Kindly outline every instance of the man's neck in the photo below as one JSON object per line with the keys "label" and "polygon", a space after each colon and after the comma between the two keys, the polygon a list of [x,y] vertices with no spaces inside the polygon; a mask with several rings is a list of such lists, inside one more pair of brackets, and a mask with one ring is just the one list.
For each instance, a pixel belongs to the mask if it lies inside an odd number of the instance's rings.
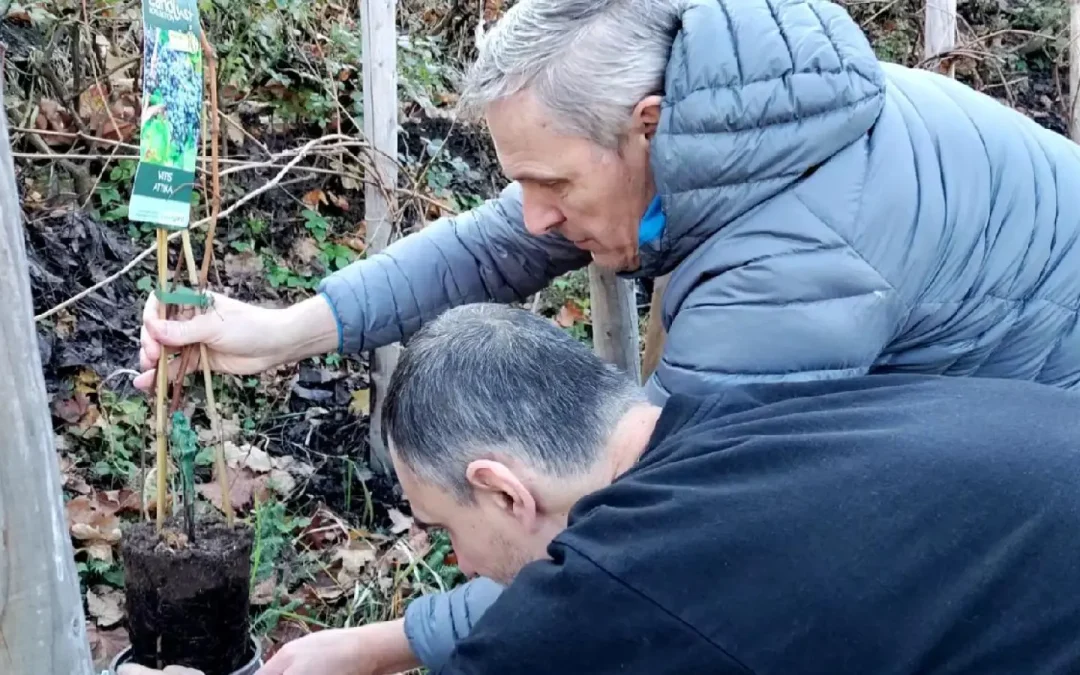
{"label": "man's neck", "polygon": [[642,404],[634,407],[620,419],[604,450],[604,458],[586,475],[569,484],[564,481],[546,492],[547,497],[544,501],[545,511],[557,525],[552,536],[566,527],[569,511],[583,496],[607,487],[636,463],[647,448],[662,409],[650,404]]}
{"label": "man's neck", "polygon": [[619,422],[608,444],[606,452],[608,459],[609,475],[605,477],[611,482],[630,469],[640,458],[648,446],[662,409],[652,404],[644,404],[635,407],[628,411]]}

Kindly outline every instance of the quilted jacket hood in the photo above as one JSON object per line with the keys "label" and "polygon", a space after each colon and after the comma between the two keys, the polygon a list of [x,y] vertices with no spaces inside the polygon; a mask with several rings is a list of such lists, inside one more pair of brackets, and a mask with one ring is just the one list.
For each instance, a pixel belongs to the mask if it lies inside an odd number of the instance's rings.
{"label": "quilted jacket hood", "polygon": [[885,100],[885,75],[866,37],[839,6],[817,0],[737,0],[689,0],[683,10],[666,72],[661,121],[651,146],[651,165],[667,221],[663,236],[641,248],[641,267],[632,276],[656,277],[670,271],[700,244],[728,223],[790,186],[812,169],[869,132],[881,111]]}

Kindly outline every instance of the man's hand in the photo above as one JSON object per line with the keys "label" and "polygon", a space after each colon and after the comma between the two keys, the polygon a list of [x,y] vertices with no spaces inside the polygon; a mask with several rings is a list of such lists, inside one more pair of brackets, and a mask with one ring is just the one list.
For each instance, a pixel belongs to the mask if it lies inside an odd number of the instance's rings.
{"label": "man's hand", "polygon": [[[262,308],[211,292],[213,304],[205,313],[192,316],[190,310],[182,320],[163,321],[158,318],[159,302],[152,292],[144,308],[139,357],[141,374],[134,379],[133,384],[142,391],[150,391],[155,384],[157,362],[163,346],[172,352],[188,344],[203,343],[207,346],[211,370],[233,374],[254,374],[282,364],[333,351],[337,345],[337,327],[333,312],[325,298],[318,295],[286,309]],[[180,359],[173,358],[170,363],[169,380],[176,379]],[[197,351],[189,363],[188,373],[195,370],[199,361]]]}
{"label": "man's hand", "polygon": [[388,675],[416,668],[421,665],[411,651],[404,630],[404,620],[371,624],[356,628],[323,630],[287,643],[255,675]]}
{"label": "man's hand", "polygon": [[162,670],[156,670],[144,666],[133,664],[124,664],[119,667],[116,675],[205,675],[202,671],[179,666],[169,666]]}

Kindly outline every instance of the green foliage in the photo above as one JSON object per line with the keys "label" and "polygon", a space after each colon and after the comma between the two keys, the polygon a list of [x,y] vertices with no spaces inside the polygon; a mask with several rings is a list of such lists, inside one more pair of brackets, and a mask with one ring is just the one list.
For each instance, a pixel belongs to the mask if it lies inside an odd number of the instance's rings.
{"label": "green foliage", "polygon": [[92,586],[104,583],[121,589],[124,585],[124,572],[122,567],[117,561],[104,561],[93,557],[84,562],[76,562],[76,567],[83,593]]}
{"label": "green foliage", "polygon": [[128,214],[128,201],[137,164],[135,160],[118,160],[99,183],[95,192],[96,202],[96,216],[104,221],[116,221],[126,219]]}
{"label": "green foliage", "polygon": [[98,478],[109,478],[118,483],[122,483],[135,474],[137,468],[135,460],[146,447],[147,420],[149,411],[145,399],[140,397],[120,397],[109,391],[102,391],[101,405],[106,415],[107,421],[102,430],[99,445],[90,451],[93,462],[92,471]]}

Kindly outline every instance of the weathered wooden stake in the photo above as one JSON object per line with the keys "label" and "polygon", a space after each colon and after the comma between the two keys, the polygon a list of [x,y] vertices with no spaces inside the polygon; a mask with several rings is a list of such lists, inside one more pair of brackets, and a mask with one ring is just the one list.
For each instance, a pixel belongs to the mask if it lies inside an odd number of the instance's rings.
{"label": "weathered wooden stake", "polygon": [[[395,226],[397,173],[397,130],[398,126],[396,4],[395,0],[361,0],[361,25],[363,52],[364,134],[376,150],[373,165],[376,175],[372,181],[368,181],[365,190],[366,249],[373,255],[390,244]],[[369,441],[371,450],[372,470],[383,475],[392,475],[392,465],[381,437],[381,414],[386,389],[400,352],[400,344],[392,344],[374,350],[371,356],[370,385],[371,389]]]}
{"label": "weathered wooden stake", "polygon": [[[946,54],[956,47],[956,0],[926,0],[925,13],[924,40],[924,55],[926,59],[931,59],[939,55]],[[938,71],[951,77],[955,77],[955,65],[953,59],[947,57],[937,67]]]}
{"label": "weathered wooden stake", "polygon": [[649,320],[644,338],[641,381],[643,385],[655,371],[660,361],[666,340],[666,332],[663,327],[662,316],[662,299],[667,286],[670,275],[665,275],[655,279],[650,303]]}
{"label": "weathered wooden stake", "polygon": [[1070,135],[1073,140],[1080,144],[1080,0],[1070,0],[1070,27],[1069,38],[1070,42],[1069,59],[1070,92],[1069,101],[1069,123]]}
{"label": "weathered wooden stake", "polygon": [[617,366],[637,381],[641,379],[641,368],[638,349],[639,337],[634,283],[629,280],[620,279],[615,273],[590,264],[588,268],[590,288],[594,351],[601,358]]}
{"label": "weathered wooden stake", "polygon": [[[5,110],[0,109],[0,297],[4,310],[0,315],[0,468],[0,673],[15,675],[93,675],[73,551],[64,513],[60,474],[35,327],[21,213]],[[0,42],[0,100],[3,96],[4,45]]]}

